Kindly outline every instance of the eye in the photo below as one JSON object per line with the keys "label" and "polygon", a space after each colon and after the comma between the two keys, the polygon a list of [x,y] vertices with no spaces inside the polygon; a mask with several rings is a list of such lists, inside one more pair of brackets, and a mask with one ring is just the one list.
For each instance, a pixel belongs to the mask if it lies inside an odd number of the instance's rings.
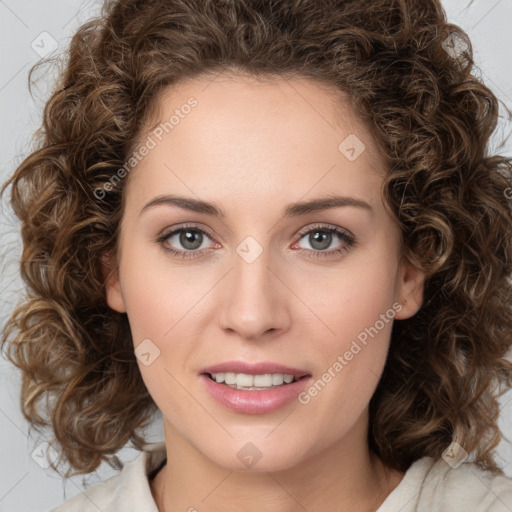
{"label": "eye", "polygon": [[[195,226],[189,226],[185,225],[164,234],[157,239],[157,241],[163,248],[165,250],[179,257],[186,258],[197,257],[197,253],[202,253],[206,248],[202,246],[206,238],[212,238],[212,236],[206,231]],[[183,247],[183,249],[175,248],[177,245]]]}
{"label": "eye", "polygon": [[[356,244],[355,237],[350,233],[342,229],[326,225],[318,225],[305,231],[300,232],[301,239],[298,243],[304,239],[309,243],[310,247],[305,249],[311,255],[307,257],[320,258],[325,258],[341,254],[346,252]],[[337,238],[340,242],[335,249],[326,250],[332,246],[333,241],[335,244]]]}
{"label": "eye", "polygon": [[[350,233],[340,228],[327,225],[317,225],[312,228],[300,232],[301,239],[295,245],[304,239],[310,244],[310,248],[301,248],[300,252],[304,252],[308,253],[307,257],[316,259],[321,258],[327,258],[345,253],[356,244],[355,237]],[[194,225],[183,225],[163,234],[157,238],[157,242],[161,245],[164,250],[180,258],[193,258],[198,257],[203,253],[208,251],[208,245],[204,246],[205,239],[213,239],[213,236],[209,232]],[[337,239],[339,241],[338,246],[333,249],[327,251]],[[221,247],[215,241],[215,247]]]}

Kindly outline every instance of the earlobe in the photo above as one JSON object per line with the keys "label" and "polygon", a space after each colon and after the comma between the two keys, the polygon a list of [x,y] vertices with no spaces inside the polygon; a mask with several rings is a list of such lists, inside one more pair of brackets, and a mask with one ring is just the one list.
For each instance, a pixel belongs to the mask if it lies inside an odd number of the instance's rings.
{"label": "earlobe", "polygon": [[120,284],[119,271],[117,267],[117,263],[115,261],[115,256],[110,253],[104,253],[101,258],[101,264],[102,272],[105,282],[105,292],[107,304],[114,310],[121,313],[125,313],[126,309]]}
{"label": "earlobe", "polygon": [[415,315],[423,305],[425,273],[416,265],[415,265],[404,256],[402,260],[401,267],[398,275],[397,290],[397,300],[401,306],[394,317],[397,319],[406,319]]}

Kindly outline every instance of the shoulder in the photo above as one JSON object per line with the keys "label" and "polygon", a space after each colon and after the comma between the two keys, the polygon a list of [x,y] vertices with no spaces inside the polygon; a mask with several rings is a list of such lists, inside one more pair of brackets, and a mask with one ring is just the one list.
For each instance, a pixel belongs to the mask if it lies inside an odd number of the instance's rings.
{"label": "shoulder", "polygon": [[444,459],[435,460],[429,457],[425,457],[412,464],[405,474],[401,482],[388,497],[377,512],[389,512],[397,510],[404,512],[430,512],[434,511],[467,512],[512,512],[512,479],[505,476],[497,475],[489,471],[485,471],[472,462],[466,462],[456,467],[451,467]]}
{"label": "shoulder", "polygon": [[148,475],[162,462],[166,455],[164,442],[148,444],[144,450],[138,454],[134,460],[125,464],[121,472],[99,484],[83,491],[49,512],[99,512],[112,512],[122,510],[126,512],[139,512],[143,510],[147,512],[158,512],[152,496]]}
{"label": "shoulder", "polygon": [[441,458],[436,462],[432,461],[432,466],[425,479],[423,492],[426,499],[441,506],[450,506],[453,511],[460,510],[465,512],[469,510],[476,512],[512,512],[512,479],[505,476],[495,474],[489,471],[485,471],[472,462],[466,462],[454,469]]}

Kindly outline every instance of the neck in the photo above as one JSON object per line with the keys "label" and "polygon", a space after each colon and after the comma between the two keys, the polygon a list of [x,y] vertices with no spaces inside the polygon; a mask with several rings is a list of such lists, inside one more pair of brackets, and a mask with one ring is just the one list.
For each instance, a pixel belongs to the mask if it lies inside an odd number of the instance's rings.
{"label": "neck", "polygon": [[369,450],[365,435],[361,435],[361,428],[356,428],[344,438],[288,469],[269,472],[243,471],[239,472],[227,470],[211,461],[166,425],[165,432],[167,451],[167,463],[151,483],[153,496],[160,512],[170,512],[176,510],[202,510],[210,512],[224,512],[228,503],[231,510],[243,510],[249,512],[258,512],[263,509],[270,509],[277,512],[295,512],[299,510],[349,510],[353,512],[375,512],[393,489],[397,486],[403,477],[403,473],[389,469]]}

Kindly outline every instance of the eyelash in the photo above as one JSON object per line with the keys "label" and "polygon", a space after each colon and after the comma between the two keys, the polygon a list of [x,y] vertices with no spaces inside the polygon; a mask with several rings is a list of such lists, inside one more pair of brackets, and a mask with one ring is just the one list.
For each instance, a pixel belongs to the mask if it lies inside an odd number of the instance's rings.
{"label": "eyelash", "polygon": [[[314,231],[335,234],[347,245],[341,248],[327,251],[316,250],[312,249],[301,249],[301,251],[312,252],[308,257],[314,259],[327,258],[347,251],[356,244],[355,237],[346,231],[327,225],[319,224],[297,233],[300,237],[299,241],[306,235]],[[187,224],[174,229],[172,231],[163,234],[157,238],[156,242],[166,251],[177,257],[185,259],[196,258],[196,254],[205,250],[188,250],[184,251],[171,248],[164,243],[171,237],[176,234],[187,230],[197,232],[207,236],[211,239],[214,238],[212,234],[205,230],[194,225]]]}

